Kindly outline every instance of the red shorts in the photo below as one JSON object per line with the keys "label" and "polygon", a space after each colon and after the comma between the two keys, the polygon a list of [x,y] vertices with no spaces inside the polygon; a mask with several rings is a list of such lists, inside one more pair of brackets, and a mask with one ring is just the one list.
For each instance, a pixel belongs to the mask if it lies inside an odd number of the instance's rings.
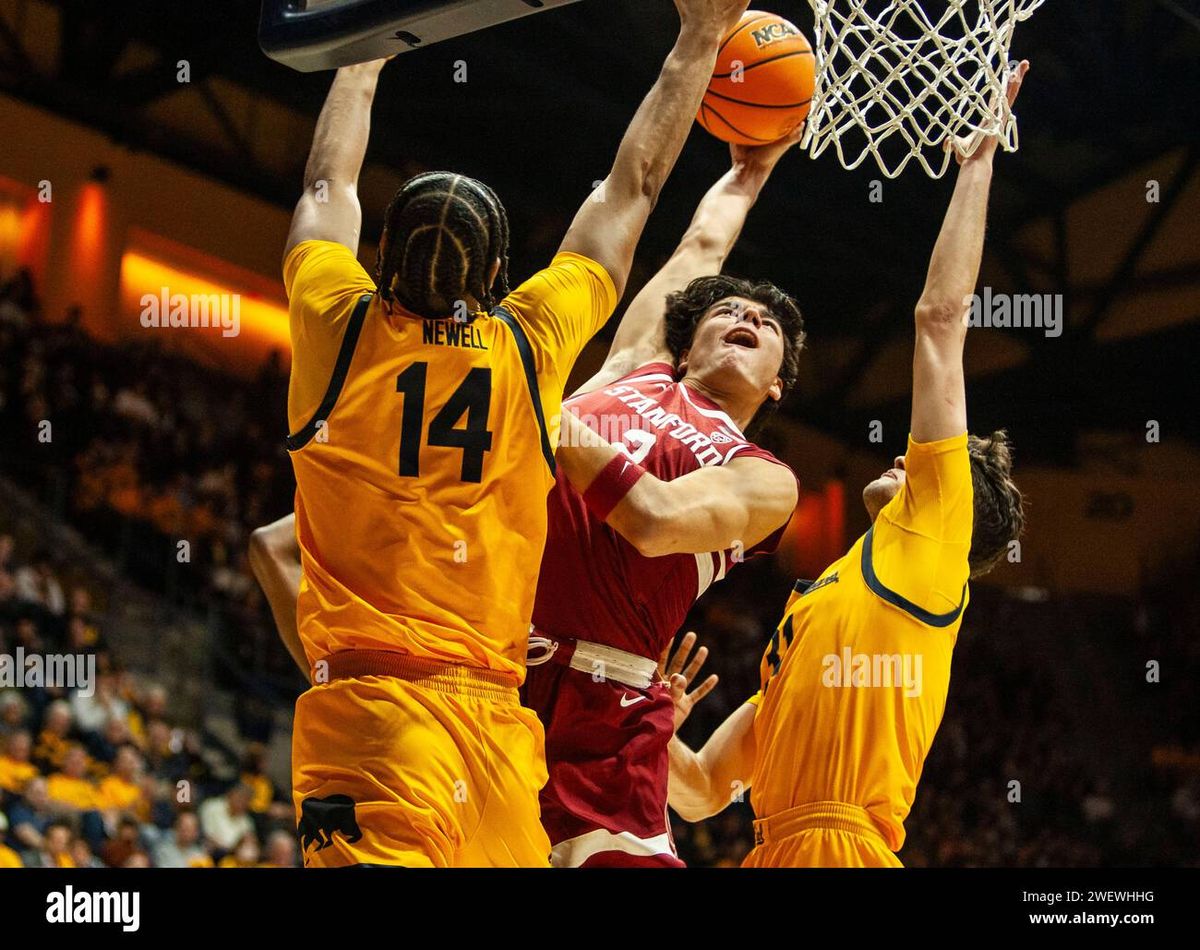
{"label": "red shorts", "polygon": [[596,681],[591,674],[566,666],[574,644],[564,640],[549,663],[529,667],[523,693],[524,702],[537,712],[545,728],[545,746],[549,780],[540,793],[541,820],[552,844],[552,865],[558,867],[685,867],[676,855],[667,815],[668,745],[674,730],[674,707],[668,685],[660,682],[642,690],[609,680]]}

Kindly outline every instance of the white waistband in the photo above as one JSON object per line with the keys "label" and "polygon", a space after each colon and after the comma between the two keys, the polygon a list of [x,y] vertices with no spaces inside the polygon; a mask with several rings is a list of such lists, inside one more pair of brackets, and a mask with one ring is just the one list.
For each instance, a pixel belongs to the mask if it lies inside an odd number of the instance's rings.
{"label": "white waistband", "polygon": [[[617,648],[576,639],[574,652],[568,662],[571,668],[587,673],[598,680],[608,680],[633,688],[645,689],[653,684],[657,677],[657,662]],[[529,650],[545,650],[545,655],[527,658],[527,665],[536,666],[549,661],[559,647],[559,643],[548,637],[532,635],[529,640]]]}

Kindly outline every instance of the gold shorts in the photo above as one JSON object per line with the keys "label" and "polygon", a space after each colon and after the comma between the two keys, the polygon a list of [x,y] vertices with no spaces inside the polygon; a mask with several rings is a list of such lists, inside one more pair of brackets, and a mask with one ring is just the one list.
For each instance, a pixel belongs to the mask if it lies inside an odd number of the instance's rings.
{"label": "gold shorts", "polygon": [[[516,688],[502,683],[498,674],[411,658],[401,654],[384,654],[384,661],[355,655],[348,667],[355,672],[310,689],[297,700],[292,747],[293,794],[305,867],[333,867],[363,864],[415,867],[549,867],[550,843],[540,823],[538,793],[547,780],[543,729],[535,713],[519,704]],[[362,670],[383,668],[388,675],[358,675]]]}

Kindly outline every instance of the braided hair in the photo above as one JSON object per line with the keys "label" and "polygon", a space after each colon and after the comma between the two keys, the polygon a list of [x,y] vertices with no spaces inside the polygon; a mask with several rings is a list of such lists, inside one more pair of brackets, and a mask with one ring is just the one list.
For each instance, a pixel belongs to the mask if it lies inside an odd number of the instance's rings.
{"label": "braided hair", "polygon": [[386,210],[384,234],[375,276],[383,300],[395,301],[410,312],[426,318],[445,318],[454,315],[457,302],[470,295],[488,312],[495,307],[497,300],[486,283],[493,260],[502,262],[494,285],[501,299],[510,292],[508,280],[509,228],[506,211],[495,193],[480,181],[450,172],[430,172],[413,177],[402,185]]}

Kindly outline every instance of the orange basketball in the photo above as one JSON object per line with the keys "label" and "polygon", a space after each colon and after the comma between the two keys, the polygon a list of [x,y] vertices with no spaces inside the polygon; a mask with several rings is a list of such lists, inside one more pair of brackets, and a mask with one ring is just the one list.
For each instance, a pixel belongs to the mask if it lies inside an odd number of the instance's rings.
{"label": "orange basketball", "polygon": [[774,141],[794,130],[807,116],[814,87],[814,57],[808,38],[790,22],[774,14],[750,10],[743,15],[738,25],[725,36],[720,46],[714,73],[703,100],[697,119],[706,130],[723,141],[747,145],[757,145]]}

